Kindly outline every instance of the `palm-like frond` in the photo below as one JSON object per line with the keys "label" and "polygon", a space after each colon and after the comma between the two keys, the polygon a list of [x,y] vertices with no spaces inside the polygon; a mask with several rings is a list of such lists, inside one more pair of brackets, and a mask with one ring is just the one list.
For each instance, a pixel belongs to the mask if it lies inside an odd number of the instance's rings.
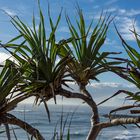
{"label": "palm-like frond", "polygon": [[[0,106],[1,104],[0,110],[4,108],[2,107],[6,107],[4,106],[8,104],[7,103],[11,100],[12,96],[12,95],[15,90],[17,91],[16,88],[17,85],[21,83],[22,79],[22,74],[23,76],[24,70],[22,69],[26,69],[26,68],[25,64],[23,67],[16,64],[12,61],[7,59],[3,68],[0,74]],[[14,94],[16,94],[15,92]]]}
{"label": "palm-like frond", "polygon": [[[138,50],[131,46],[124,40],[117,29],[116,27],[116,30],[122,42],[122,44],[124,47],[130,59],[129,63],[128,61],[127,70],[127,76],[129,77],[126,77],[126,80],[128,80],[134,84],[140,89],[140,55],[139,50]],[[137,33],[135,29],[135,28],[134,26],[134,31],[131,32],[134,34],[138,47],[138,49],[140,48],[140,42],[139,35]]]}
{"label": "palm-like frond", "polygon": [[103,45],[105,41],[107,33],[108,28],[113,18],[110,17],[110,15],[103,17],[102,14],[96,26],[92,29],[92,21],[88,28],[87,28],[83,14],[81,9],[78,9],[78,14],[79,20],[76,20],[77,26],[77,27],[73,25],[69,17],[67,15],[66,17],[67,23],[72,37],[71,46],[67,43],[64,45],[62,45],[66,47],[62,47],[60,51],[60,55],[61,57],[65,56],[69,54],[72,55],[69,57],[74,58],[72,62],[68,64],[69,71],[71,75],[77,82],[79,84],[87,85],[90,79],[91,80],[97,80],[98,82],[97,76],[101,73],[108,71],[108,67],[114,65],[122,63],[120,62],[110,62],[106,61],[107,56],[111,54],[116,54],[112,52],[100,52],[100,49]]}
{"label": "palm-like frond", "polygon": [[[132,46],[129,45],[123,38],[119,32],[116,26],[115,26],[117,33],[122,42],[122,44],[124,48],[127,53],[130,60],[127,60],[127,66],[125,71],[122,71],[122,69],[118,69],[117,74],[119,75],[126,80],[127,80],[135,85],[138,89],[139,91],[140,87],[140,55],[139,51],[140,47],[140,41],[139,36],[136,31],[135,27],[132,29],[135,29],[131,32],[134,34],[136,43],[137,43],[137,49]],[[119,93],[115,94],[109,98],[104,101],[106,101],[111,98],[121,93],[125,93],[127,95],[126,99],[135,101],[137,103],[138,101],[138,104],[140,101],[140,92],[132,93],[134,92],[127,91],[123,91],[121,92],[117,92]],[[135,104],[130,106],[125,106],[118,108],[112,111],[115,112],[123,109],[124,110],[130,108],[128,107],[133,108],[134,108],[138,107],[139,109],[139,104],[138,105],[136,104],[135,106]],[[139,110],[130,110],[130,113],[139,113]]]}
{"label": "palm-like frond", "polygon": [[[55,92],[58,88],[60,88],[63,83],[65,84],[65,66],[70,60],[68,56],[66,56],[62,59],[60,59],[58,63],[57,61],[58,57],[58,52],[60,48],[61,47],[57,45],[55,37],[55,33],[58,25],[61,18],[61,12],[59,15],[57,19],[56,24],[54,24],[50,15],[50,11],[48,10],[49,19],[51,28],[51,32],[48,38],[46,37],[46,33],[44,17],[40,7],[39,8],[40,14],[40,18],[39,27],[37,30],[36,26],[37,26],[34,15],[32,21],[33,25],[33,29],[27,25],[22,21],[21,21],[19,17],[13,18],[12,18],[11,22],[19,32],[19,36],[18,36],[7,43],[6,46],[11,48],[14,49],[14,52],[9,51],[14,57],[16,60],[20,65],[24,65],[26,63],[28,64],[28,68],[25,69],[24,78],[26,82],[24,83],[20,86],[22,91],[27,93],[41,93],[37,95],[44,103],[43,97],[47,98],[47,96],[52,96],[53,93],[53,96],[56,103]],[[21,42],[21,37],[23,41],[21,44],[15,44],[14,41],[18,40],[19,38]]]}

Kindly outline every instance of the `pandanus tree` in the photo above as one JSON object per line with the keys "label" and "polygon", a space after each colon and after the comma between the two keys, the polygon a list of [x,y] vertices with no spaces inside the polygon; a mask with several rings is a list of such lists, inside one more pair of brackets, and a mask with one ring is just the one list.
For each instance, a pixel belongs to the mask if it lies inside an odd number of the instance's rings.
{"label": "pandanus tree", "polygon": [[[67,58],[68,57],[61,59],[57,64],[56,62],[58,49],[60,49],[56,46],[55,37],[55,32],[59,22],[61,16],[61,12],[56,23],[56,25],[54,25],[50,16],[49,14],[49,18],[51,27],[52,30],[48,39],[46,39],[46,34],[44,22],[44,18],[41,9],[39,9],[40,11],[40,18],[39,29],[36,29],[36,25],[34,15],[33,18],[33,29],[32,29],[25,24],[17,17],[11,17],[11,21],[12,23],[19,32],[19,36],[16,37],[7,43],[3,45],[1,43],[1,46],[7,50],[13,57],[15,62],[8,60],[6,61],[9,61],[17,66],[21,66],[22,70],[21,68],[17,74],[16,72],[12,75],[17,75],[17,78],[21,78],[23,80],[19,81],[18,79],[14,80],[16,81],[15,85],[11,85],[11,89],[15,87],[15,89],[12,93],[16,92],[20,92],[17,95],[11,94],[12,100],[1,109],[6,109],[11,110],[8,108],[10,108],[16,105],[20,102],[29,97],[34,96],[36,97],[35,102],[37,104],[39,100],[45,104],[46,110],[48,114],[49,121],[50,121],[50,117],[48,108],[46,102],[48,100],[53,97],[56,104],[56,97],[55,92],[64,84],[66,79],[63,78],[67,75],[64,75],[65,71],[65,64],[69,61],[71,60]],[[27,131],[37,139],[44,139],[37,130],[34,129],[24,122],[22,127],[26,128],[27,126]],[[19,39],[23,40],[21,44],[17,44],[13,42]],[[8,95],[9,94],[11,93],[9,89],[7,92],[7,84],[6,86],[4,85]],[[11,73],[14,69],[11,70],[8,69]],[[7,77],[7,74],[5,74],[5,77]],[[3,72],[2,73],[4,76]]]}
{"label": "pandanus tree", "polygon": [[[20,35],[10,41],[6,44],[6,48],[10,47],[14,50],[10,52],[17,62],[22,65],[26,64],[28,65],[24,70],[24,82],[20,84],[18,88],[24,93],[28,94],[30,96],[35,96],[35,103],[38,103],[38,101],[43,102],[46,108],[46,110],[48,114],[49,121],[50,121],[50,117],[49,112],[46,101],[47,101],[52,98],[54,98],[54,102],[56,103],[56,94],[62,86],[63,85],[67,85],[65,82],[68,80],[64,77],[67,77],[65,66],[71,59],[67,56],[57,61],[58,58],[59,44],[56,43],[55,34],[57,27],[61,17],[61,12],[59,15],[55,25],[54,24],[52,20],[50,15],[50,11],[48,10],[49,19],[51,28],[51,32],[48,38],[46,36],[44,17],[40,8],[39,6],[40,17],[40,21],[38,30],[36,27],[36,23],[34,15],[32,21],[33,25],[33,29],[21,21],[18,17],[14,18],[12,18],[12,23],[16,28],[19,32]],[[19,39],[21,39],[24,41],[19,45],[14,43],[14,41]]]}
{"label": "pandanus tree", "polygon": [[[91,107],[93,114],[91,121],[91,128],[87,137],[87,140],[91,140],[96,139],[100,131],[104,128],[112,126],[117,124],[109,122],[104,123],[100,122],[100,119],[98,111],[98,106],[91,94],[86,88],[86,87],[90,81],[98,81],[97,76],[105,72],[117,70],[120,68],[116,65],[120,64],[125,62],[120,59],[110,59],[109,55],[116,54],[118,53],[114,52],[106,52],[100,51],[105,41],[107,34],[108,28],[112,20],[111,15],[101,16],[96,26],[93,28],[91,23],[88,28],[87,28],[83,14],[80,8],[78,10],[78,14],[79,20],[76,19],[77,27],[73,25],[69,17],[66,14],[66,20],[70,31],[71,37],[65,40],[56,41],[56,35],[55,35],[61,16],[61,12],[57,19],[56,24],[54,24],[50,15],[50,11],[48,9],[48,14],[51,30],[51,32],[47,38],[45,26],[45,20],[42,11],[39,5],[40,19],[38,30],[36,27],[37,24],[34,15],[32,22],[33,23],[32,28],[26,24],[18,17],[11,17],[11,21],[12,23],[18,31],[19,35],[10,41],[6,44],[4,46],[15,59],[15,65],[22,66],[23,73],[19,74],[22,79],[17,85],[15,90],[19,91],[17,96],[11,96],[14,97],[18,97],[18,100],[13,101],[17,101],[14,105],[23,100],[31,96],[35,96],[35,104],[42,102],[44,103],[48,116],[50,122],[50,117],[49,110],[47,105],[47,101],[52,98],[54,98],[54,102],[57,104],[56,95],[60,95],[69,98],[77,98],[81,99],[85,102]],[[66,83],[70,81],[75,81],[79,87],[80,92],[76,93],[63,87],[63,85],[69,87]],[[16,40],[21,41],[21,43],[15,43]]]}
{"label": "pandanus tree", "polygon": [[30,134],[36,138],[40,139],[44,139],[43,138],[39,131],[27,123],[17,118],[13,115],[8,112],[12,110],[13,110],[19,102],[28,97],[26,96],[20,96],[15,92],[18,92],[17,88],[16,88],[20,83],[22,80],[21,76],[22,76],[24,72],[25,64],[23,67],[16,64],[10,60],[6,60],[6,61],[3,67],[2,65],[2,70],[0,74],[0,125],[5,125],[7,135],[8,139],[8,140],[12,139],[10,137],[10,133],[9,124],[15,125],[20,127]]}
{"label": "pandanus tree", "polygon": [[[35,102],[37,103],[38,101],[43,102],[46,108],[48,115],[50,121],[50,116],[48,107],[46,102],[53,97],[56,104],[56,95],[60,95],[69,98],[78,98],[84,100],[92,109],[93,113],[92,120],[91,129],[87,138],[88,140],[95,139],[102,128],[101,125],[97,105],[91,95],[86,88],[87,84],[92,80],[98,81],[97,76],[102,73],[106,72],[114,68],[114,65],[122,63],[122,62],[106,60],[110,54],[118,54],[113,52],[100,52],[100,49],[103,45],[105,41],[108,28],[112,20],[111,17],[106,15],[105,17],[101,16],[97,24],[93,30],[92,27],[92,21],[87,30],[86,31],[87,26],[86,26],[84,17],[81,10],[79,8],[78,11],[79,21],[77,21],[77,29],[72,23],[68,16],[66,16],[67,23],[71,34],[70,38],[66,40],[62,40],[57,43],[55,37],[55,33],[59,22],[61,17],[61,12],[55,25],[52,20],[48,10],[49,19],[51,27],[51,32],[49,38],[46,37],[44,18],[40,7],[39,6],[40,14],[40,20],[39,27],[40,28],[36,29],[36,21],[33,15],[33,27],[31,28],[21,21],[18,17],[12,18],[12,22],[20,34],[15,38],[8,42],[5,46],[13,49],[13,51],[9,51],[15,59],[18,64],[23,65],[28,65],[25,69],[23,77],[24,81],[18,86],[18,90],[23,91],[21,92],[27,96],[35,96],[36,98]],[[80,93],[74,93],[69,90],[63,89],[62,85],[68,86],[66,82],[69,81],[69,76],[76,82],[80,89]],[[22,38],[23,42],[19,44],[15,44],[14,41]],[[56,63],[56,61],[59,57],[59,62]]]}
{"label": "pandanus tree", "polygon": [[108,59],[109,55],[113,54],[114,55],[118,53],[114,52],[101,52],[101,48],[103,45],[105,41],[107,34],[108,28],[110,24],[113,19],[111,16],[106,14],[105,16],[101,15],[99,20],[96,26],[92,28],[93,21],[87,28],[85,21],[84,16],[81,9],[79,7],[78,9],[78,14],[79,20],[76,19],[77,28],[71,21],[70,19],[66,14],[66,19],[72,39],[70,43],[65,43],[62,48],[61,48],[59,53],[60,57],[64,57],[69,56],[69,58],[74,58],[68,63],[67,64],[67,70],[72,78],[76,82],[79,87],[80,91],[80,93],[86,101],[88,105],[92,108],[93,114],[92,118],[91,119],[91,129],[87,138],[89,140],[96,139],[97,136],[102,128],[101,126],[99,114],[97,105],[94,99],[91,94],[86,88],[86,87],[90,82],[91,81],[100,81],[97,78],[98,75],[109,71],[114,71],[115,68],[118,69],[117,65],[122,63],[124,62],[119,60],[117,61],[113,60],[113,61]]}
{"label": "pandanus tree", "polygon": [[[112,124],[110,123],[106,124],[108,127],[113,125],[113,122],[115,126],[115,124],[118,125],[123,125],[134,124],[139,128],[140,119],[139,115],[140,111],[140,91],[140,55],[139,51],[140,47],[140,41],[139,37],[140,37],[135,28],[135,26],[133,26],[133,30],[131,30],[131,33],[134,35],[137,46],[135,46],[135,47],[128,44],[123,38],[116,26],[115,26],[117,33],[127,54],[128,54],[129,59],[123,59],[123,61],[126,61],[126,67],[122,66],[124,67],[119,68],[115,71],[114,72],[124,79],[135,85],[138,91],[135,93],[131,91],[125,90],[120,90],[114,94],[110,97],[106,99],[99,104],[101,104],[116,96],[121,94],[125,94],[126,96],[125,100],[128,101],[126,100],[132,101],[126,104],[127,105],[119,106],[119,107],[112,110],[111,110],[109,115],[111,119],[111,116],[114,112],[115,114],[119,111],[122,111],[129,110],[129,113],[130,117],[128,118],[124,118],[122,114],[122,117],[118,118],[112,120]],[[137,113],[137,117],[136,115]]]}
{"label": "pandanus tree", "polygon": [[[127,80],[136,86],[137,90],[139,90],[140,88],[140,60],[139,62],[140,58],[140,52],[139,54],[140,46],[140,41],[139,37],[140,37],[135,28],[135,26],[133,26],[133,30],[131,30],[131,33],[134,35],[136,44],[138,45],[134,47],[128,44],[123,38],[119,32],[117,28],[116,29],[117,32],[122,42],[122,44],[124,48],[128,55],[129,59],[127,62],[126,72],[122,74],[125,75],[122,77],[126,80]],[[135,108],[139,108],[140,97],[140,93],[139,91],[135,93],[128,91],[126,91],[122,90],[115,94],[115,96],[121,93],[121,92],[126,94],[128,95],[127,98],[131,100],[135,101],[134,105],[130,105],[130,109]],[[140,111],[138,110],[130,110],[130,112],[131,114],[140,113]],[[129,106],[128,107],[129,109]],[[125,110],[125,107],[124,108]]]}
{"label": "pandanus tree", "polygon": [[[44,18],[40,7],[39,6],[40,16],[40,20],[39,27],[40,28],[36,29],[36,23],[34,15],[32,20],[33,26],[32,28],[28,26],[24,23],[17,17],[12,18],[11,21],[16,28],[19,32],[19,36],[18,36],[7,43],[5,46],[13,49],[14,51],[8,50],[12,55],[17,63],[21,65],[26,65],[23,76],[24,79],[20,85],[19,83],[18,90],[27,97],[32,96],[36,96],[35,102],[38,103],[39,99],[45,105],[49,120],[50,120],[50,116],[48,107],[46,102],[53,97],[56,104],[56,95],[64,96],[70,98],[79,98],[85,101],[92,109],[93,113],[92,122],[94,127],[91,127],[91,130],[87,139],[95,139],[99,133],[99,129],[95,126],[100,122],[99,118],[98,109],[96,103],[92,98],[91,94],[87,91],[86,87],[90,80],[98,80],[97,77],[98,74],[108,71],[108,66],[113,66],[117,62],[109,62],[105,59],[108,55],[116,53],[110,52],[104,52],[100,53],[99,51],[103,44],[106,38],[108,27],[111,21],[110,16],[100,18],[98,23],[92,31],[89,42],[87,40],[91,31],[92,22],[86,32],[86,27],[83,15],[80,9],[78,11],[79,19],[80,19],[77,23],[79,31],[73,26],[68,16],[66,16],[67,23],[71,33],[71,37],[67,40],[62,40],[57,43],[55,37],[55,33],[59,22],[61,17],[61,12],[55,25],[52,20],[48,10],[49,19],[51,27],[51,32],[49,37],[47,39],[45,28]],[[66,82],[70,80],[65,77],[72,77],[73,80],[77,82],[81,92],[79,93],[74,93],[70,91],[63,88],[62,85],[68,86]],[[13,42],[17,40],[22,38],[23,41],[19,44]],[[73,47],[69,47],[68,41],[69,43],[70,41]],[[59,62],[56,63],[56,61],[59,57]],[[80,35],[77,33],[80,32]]]}

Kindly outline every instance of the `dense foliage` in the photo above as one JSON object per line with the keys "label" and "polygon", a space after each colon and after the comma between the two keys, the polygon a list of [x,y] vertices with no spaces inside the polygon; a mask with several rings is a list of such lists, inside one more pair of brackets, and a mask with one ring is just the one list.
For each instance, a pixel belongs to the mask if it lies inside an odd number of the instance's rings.
{"label": "dense foliage", "polygon": [[[18,17],[11,17],[11,22],[18,32],[20,34],[5,44],[0,45],[11,54],[14,59],[14,61],[7,59],[4,65],[1,65],[2,69],[0,75],[0,124],[11,124],[18,125],[32,135],[37,139],[44,139],[38,131],[27,123],[12,116],[8,112],[16,107],[18,103],[32,96],[35,96],[35,104],[39,104],[43,102],[50,122],[51,117],[48,108],[47,101],[54,97],[54,103],[57,103],[56,95],[64,96],[68,98],[79,98],[86,102],[91,108],[93,113],[91,129],[87,137],[87,140],[96,139],[101,129],[115,125],[111,122],[101,123],[97,105],[92,96],[86,88],[86,87],[90,81],[100,81],[97,77],[100,74],[110,71],[115,73],[136,85],[140,89],[140,62],[139,64],[140,54],[133,47],[129,46],[121,36],[117,30],[118,34],[127,53],[131,60],[126,60],[121,58],[109,57],[111,55],[117,55],[119,52],[99,51],[105,42],[109,26],[113,19],[109,14],[101,15],[97,24],[92,28],[93,20],[87,28],[82,10],[79,7],[77,11],[79,19],[75,19],[77,27],[71,22],[70,17],[66,15],[67,26],[68,26],[70,33],[70,38],[56,41],[56,32],[58,25],[61,20],[61,11],[55,23],[53,21],[50,14],[50,10],[48,10],[48,16],[51,32],[47,35],[44,17],[39,4],[39,11],[40,20],[38,29],[35,18],[33,15],[32,24],[32,28],[26,24]],[[66,83],[71,81],[76,83],[80,90],[79,93],[75,93],[68,89],[71,87]],[[132,100],[140,101],[139,91],[135,94],[128,91],[124,91]],[[140,47],[140,43],[139,36],[134,29],[133,33],[134,33],[138,46]],[[124,123],[139,123],[139,121],[133,120],[130,122],[126,120],[126,122],[119,121],[120,125]],[[127,63],[127,68],[122,67],[121,63]],[[114,110],[126,109],[130,107],[124,107]],[[7,123],[1,118],[3,117],[7,118]],[[14,123],[10,120],[15,119]],[[113,97],[119,94],[118,93],[112,96]],[[102,103],[111,98],[111,97],[102,102]],[[66,91],[66,87],[68,87]],[[68,138],[69,140],[69,133]]]}

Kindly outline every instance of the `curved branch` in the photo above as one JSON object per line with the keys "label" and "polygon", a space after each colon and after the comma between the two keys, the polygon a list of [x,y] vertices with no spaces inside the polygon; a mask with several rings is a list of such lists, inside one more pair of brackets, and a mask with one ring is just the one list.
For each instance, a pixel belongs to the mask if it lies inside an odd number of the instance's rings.
{"label": "curved branch", "polygon": [[22,128],[23,129],[38,140],[45,140],[38,130],[32,127],[32,126],[25,122],[17,118],[13,115],[8,113],[1,115],[0,118],[0,124],[9,124],[16,125]]}
{"label": "curved branch", "polygon": [[107,122],[101,124],[101,127],[104,128],[115,126],[120,125],[131,124],[135,124],[140,123],[140,117],[131,117],[127,118],[120,118],[112,119],[111,121]]}
{"label": "curved branch", "polygon": [[99,115],[97,105],[95,101],[94,101],[92,97],[88,91],[85,86],[81,85],[80,86],[80,90],[82,94],[86,95],[91,99],[92,103],[92,108],[93,114],[91,120],[91,127],[87,137],[87,140],[91,140],[96,139],[97,136],[100,131],[100,127],[95,127],[96,124],[99,124],[100,120],[99,119]]}
{"label": "curved branch", "polygon": [[88,91],[85,87],[86,86],[82,86],[81,84],[80,89],[81,93],[89,97],[92,102],[92,109],[93,113],[92,120],[91,120],[93,125],[95,125],[99,123],[100,122],[99,117],[99,115],[97,105],[95,101],[94,101],[92,97]]}
{"label": "curved branch", "polygon": [[90,133],[89,132],[90,136],[86,138],[88,139],[86,140],[95,140],[97,137],[100,131],[105,128],[116,126],[121,125],[132,124],[136,124],[137,126],[137,123],[140,123],[140,117],[130,117],[128,118],[120,118],[112,119],[111,121],[102,123],[99,123],[93,126]]}
{"label": "curved branch", "polygon": [[35,96],[32,94],[25,94],[23,95],[18,97],[14,99],[5,105],[4,107],[0,109],[0,113],[3,114],[1,113],[5,113],[12,110],[17,104],[26,99],[32,96]]}
{"label": "curved branch", "polygon": [[67,98],[75,98],[80,99],[84,101],[93,109],[93,107],[94,105],[92,100],[87,96],[83,94],[75,92],[72,92],[64,89],[60,89],[56,94],[62,96],[63,96]]}
{"label": "curved branch", "polygon": [[[93,138],[96,138],[100,130],[100,128],[98,127],[94,127],[95,125],[99,123],[99,116],[97,106],[93,99],[90,97],[86,95],[88,94],[84,93],[86,94],[76,93],[75,93],[68,91],[64,89],[60,89],[58,93],[56,94],[63,96],[67,98],[75,98],[82,99],[84,101],[91,107],[93,114],[91,121],[91,128],[87,137],[87,140],[93,140]],[[88,92],[85,88],[83,91],[83,92]]]}
{"label": "curved branch", "polygon": [[60,89],[57,93],[57,95],[59,95],[63,96],[67,98],[77,98],[82,100],[86,102],[91,108],[95,116],[94,120],[95,120],[94,124],[97,124],[99,121],[98,110],[96,110],[97,108],[96,103],[92,100],[94,99],[90,98],[87,96],[83,94],[74,92],[74,93],[70,91],[64,89]]}
{"label": "curved branch", "polygon": [[106,102],[112,98],[122,93],[129,95],[131,93],[128,91],[124,90],[120,90],[118,91],[114,94],[106,99],[97,104],[98,106]]}

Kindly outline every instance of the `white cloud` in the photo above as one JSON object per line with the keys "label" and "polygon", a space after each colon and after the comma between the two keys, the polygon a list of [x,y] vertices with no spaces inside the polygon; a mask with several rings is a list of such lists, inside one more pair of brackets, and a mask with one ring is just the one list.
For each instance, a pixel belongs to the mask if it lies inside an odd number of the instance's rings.
{"label": "white cloud", "polygon": [[2,52],[0,52],[0,63],[3,63],[6,59],[10,58],[10,55],[6,53]]}
{"label": "white cloud", "polygon": [[125,40],[131,41],[135,41],[135,40],[134,36],[130,33],[123,33],[122,35]]}
{"label": "white cloud", "polygon": [[119,8],[111,7],[113,8],[109,8],[104,11],[106,11],[111,12],[117,15],[115,18],[115,20],[118,22],[115,22],[119,31],[125,40],[134,41],[135,41],[135,39],[131,31],[129,30],[133,30],[133,25],[138,33],[140,32],[140,26],[137,21],[134,22],[136,16],[139,15],[140,15],[140,10],[132,9],[127,9],[129,10]]}
{"label": "white cloud", "polygon": [[109,8],[111,7],[109,7],[103,11],[112,12],[116,14],[118,15],[116,16],[130,17],[136,17],[134,16],[140,15],[140,10],[134,9],[125,9],[114,7]]}
{"label": "white cloud", "polygon": [[99,89],[104,88],[135,88],[135,85],[129,84],[116,83],[110,82],[105,82],[101,83],[92,83],[90,86],[98,89],[101,88]]}
{"label": "white cloud", "polygon": [[130,9],[131,10],[120,9],[120,13],[125,14],[127,16],[133,16],[140,15],[140,10]]}
{"label": "white cloud", "polygon": [[[108,82],[101,82],[97,83],[92,83],[88,84],[88,87],[92,88],[93,86],[94,89],[98,89],[111,88],[121,88],[119,89],[123,88],[136,89],[136,86],[132,84],[127,84],[129,83],[125,84],[120,83]],[[67,82],[67,84],[71,86],[75,85],[76,87],[76,83],[74,82]]]}
{"label": "white cloud", "polygon": [[[119,90],[125,90],[134,91],[134,92],[136,91],[136,87],[134,85],[130,84],[113,83],[109,82],[103,82],[101,83],[94,83],[87,86],[88,91],[89,91],[96,103],[98,103],[104,100],[114,94]],[[103,104],[103,105],[108,106],[120,106],[124,103],[126,94],[121,93],[120,95],[116,96]],[[68,99],[64,98],[63,103],[63,104],[67,104],[68,106],[68,104],[73,105],[77,104],[77,105],[82,103],[82,101],[78,99],[76,100],[72,98],[73,99]],[[75,82],[72,83],[68,82],[68,85],[73,89],[72,92],[79,92],[79,89]],[[58,104],[62,104],[62,100],[61,100],[62,98],[61,97],[57,97],[57,102]],[[28,100],[23,103],[31,103],[31,99]],[[49,101],[50,104],[54,104],[54,100],[52,99],[53,100]],[[126,101],[126,103],[128,103],[130,102]],[[132,102],[130,103],[131,105],[132,103]],[[33,98],[32,99],[33,101]]]}
{"label": "white cloud", "polygon": [[120,0],[111,0],[109,1],[108,1],[104,4],[106,5],[110,5],[115,3]]}
{"label": "white cloud", "polygon": [[[138,15],[140,15],[140,10],[132,9],[127,9],[129,10],[113,7],[111,8],[109,8],[104,11],[113,12],[111,13],[118,15],[115,18],[115,20],[118,22],[115,22],[119,31],[125,40],[134,41],[135,41],[135,38],[130,30],[133,30],[133,25],[138,33],[140,32],[140,26],[136,20],[135,22],[135,17]],[[96,15],[95,17],[96,19],[99,18],[99,15]]]}
{"label": "white cloud", "polygon": [[[135,41],[135,38],[133,34],[130,30],[133,30],[133,25],[134,25],[137,32],[140,33],[140,24],[138,24],[137,20],[135,21],[136,16],[140,15],[140,10],[136,9],[127,9],[115,7],[110,7],[112,8],[107,8],[104,10],[104,14],[105,12],[112,13],[112,18],[115,14],[115,18],[114,20],[117,26],[119,31],[125,40],[134,41]],[[97,11],[96,14],[95,14],[91,12],[87,12],[86,15],[86,19],[89,20],[94,19],[96,23],[96,21],[98,21],[101,15],[101,11]],[[112,42],[113,46],[115,44],[116,46],[116,43]],[[105,43],[109,43],[111,42],[107,42]]]}
{"label": "white cloud", "polygon": [[132,19],[131,19],[127,17],[123,17],[119,18],[118,31],[119,29],[119,31],[126,40],[134,40],[134,37],[133,39],[131,32],[130,34],[130,29],[132,29],[133,22]]}
{"label": "white cloud", "polygon": [[97,10],[96,14],[90,12],[86,13],[86,14],[85,18],[91,22],[93,20],[94,20],[94,24],[97,23],[95,22],[99,20],[101,16],[101,12],[98,12]]}
{"label": "white cloud", "polygon": [[113,46],[113,48],[118,48],[119,47],[120,50],[120,46],[117,45],[117,42],[116,41],[109,38],[106,38],[104,45],[105,43],[105,45],[111,47],[109,46]]}
{"label": "white cloud", "polygon": [[114,46],[118,44],[117,43],[115,40],[112,40],[108,38],[106,38],[105,43],[105,45],[110,45]]}
{"label": "white cloud", "polygon": [[67,26],[63,26],[61,27],[56,31],[61,32],[69,33],[69,28]]}
{"label": "white cloud", "polygon": [[[120,83],[106,82],[102,82],[100,83],[93,83],[88,85],[87,88],[87,89],[90,93],[96,102],[97,103],[101,102],[102,101],[116,93],[117,91],[122,90],[126,90],[134,92],[138,91],[136,87],[135,86],[135,85],[129,83],[125,84]],[[103,104],[103,105],[110,106],[115,106],[113,105],[117,106],[123,104],[125,100],[126,95],[122,93],[120,95],[116,96],[110,100]],[[72,92],[79,92],[79,89],[75,82],[71,83],[68,83],[69,85],[73,90]],[[125,102],[128,103],[128,102],[129,101]]]}
{"label": "white cloud", "polygon": [[[108,82],[104,82],[100,83],[94,83],[87,87],[89,88],[87,88],[88,90],[96,101],[98,103],[104,100],[118,92],[120,90],[125,90],[130,91],[135,93],[135,92],[139,90],[135,87],[135,85],[127,83],[127,84],[118,83]],[[114,97],[108,101],[104,104],[102,105],[117,106],[123,104],[125,100],[125,98],[127,95],[122,92],[123,93],[121,93],[118,95]],[[128,103],[128,101],[125,102]]]}
{"label": "white cloud", "polygon": [[[36,25],[35,28],[37,32],[39,29],[39,25]],[[29,27],[33,30],[34,30],[33,27],[34,26]]]}
{"label": "white cloud", "polygon": [[13,10],[8,8],[8,7],[4,7],[0,9],[2,10],[7,14],[10,16],[16,16],[18,14]]}
{"label": "white cloud", "polygon": [[138,33],[140,32],[140,28],[137,21],[136,20],[134,24],[134,20],[132,18],[126,17],[118,17],[116,18],[118,22],[117,26],[119,31],[126,41],[127,40],[134,41],[135,39],[131,31],[129,30],[133,30],[133,25]]}
{"label": "white cloud", "polygon": [[116,12],[117,9],[114,7],[115,8],[111,7],[113,8],[109,8],[104,11],[111,12]]}
{"label": "white cloud", "polygon": [[95,9],[97,9],[101,6],[97,5],[94,5],[93,8]]}
{"label": "white cloud", "polygon": [[95,83],[91,84],[92,87],[97,88],[112,87],[110,88],[114,87],[113,88],[120,86],[119,85],[118,83],[110,83],[104,82],[106,83]]}
{"label": "white cloud", "polygon": [[126,14],[126,10],[124,9],[118,9],[118,14],[123,15],[121,14]]}

